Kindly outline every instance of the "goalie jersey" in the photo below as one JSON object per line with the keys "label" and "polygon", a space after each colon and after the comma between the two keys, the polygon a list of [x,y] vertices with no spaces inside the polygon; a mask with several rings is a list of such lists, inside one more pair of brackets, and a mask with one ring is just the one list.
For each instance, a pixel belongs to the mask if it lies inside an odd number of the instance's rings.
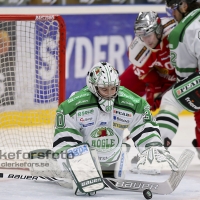
{"label": "goalie jersey", "polygon": [[149,72],[153,69],[157,72],[159,77],[162,77],[163,81],[166,82],[175,82],[176,80],[175,69],[170,63],[170,54],[169,49],[168,36],[169,34],[176,25],[176,21],[172,18],[168,18],[164,17],[166,18],[161,18],[161,22],[163,26],[163,32],[161,40],[159,44],[153,49],[149,48],[139,37],[135,37],[133,41],[131,43],[129,47],[128,54],[129,59],[133,66],[134,73],[141,79],[145,79]]}
{"label": "goalie jersey", "polygon": [[141,152],[145,150],[145,148],[153,144],[162,146],[162,142],[160,137],[159,128],[149,109],[148,103],[142,98],[133,93],[129,90],[121,86],[120,85],[118,95],[115,99],[113,110],[109,113],[103,112],[99,106],[97,97],[89,91],[88,87],[85,87],[60,105],[57,110],[53,148],[54,152],[59,153],[72,146],[78,144],[85,142],[96,149],[101,165],[108,166],[113,163],[115,163],[120,155],[124,129],[128,129],[130,132],[129,138],[132,138],[137,149]]}

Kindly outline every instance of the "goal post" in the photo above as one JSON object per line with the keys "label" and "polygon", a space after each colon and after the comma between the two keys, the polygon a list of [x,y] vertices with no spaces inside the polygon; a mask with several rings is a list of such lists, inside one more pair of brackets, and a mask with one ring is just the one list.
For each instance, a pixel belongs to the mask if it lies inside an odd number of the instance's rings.
{"label": "goal post", "polygon": [[5,154],[0,160],[6,159],[10,160],[9,153],[12,153],[13,160],[19,159],[23,159],[23,153],[20,156],[15,154],[16,152],[28,152],[40,148],[51,148],[53,143],[54,125],[56,110],[59,104],[65,100],[65,69],[66,47],[66,28],[65,23],[62,17],[58,15],[0,15],[0,100],[0,155]]}

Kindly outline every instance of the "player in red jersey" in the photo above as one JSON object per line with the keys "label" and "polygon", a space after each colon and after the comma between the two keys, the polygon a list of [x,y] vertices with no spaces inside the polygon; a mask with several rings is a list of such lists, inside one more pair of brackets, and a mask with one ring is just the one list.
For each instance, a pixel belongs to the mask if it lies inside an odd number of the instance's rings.
{"label": "player in red jersey", "polygon": [[146,99],[150,105],[153,111],[159,108],[161,97],[160,99],[158,95],[164,92],[172,85],[176,82],[176,76],[174,67],[170,64],[170,60],[169,45],[167,38],[172,29],[176,26],[176,21],[172,18],[166,17],[160,18],[157,13],[152,11],[148,12],[140,12],[137,18],[134,26],[135,36],[129,47],[128,54],[129,59],[131,64],[124,72],[120,77],[121,82],[120,85],[124,86],[140,96],[146,95]]}

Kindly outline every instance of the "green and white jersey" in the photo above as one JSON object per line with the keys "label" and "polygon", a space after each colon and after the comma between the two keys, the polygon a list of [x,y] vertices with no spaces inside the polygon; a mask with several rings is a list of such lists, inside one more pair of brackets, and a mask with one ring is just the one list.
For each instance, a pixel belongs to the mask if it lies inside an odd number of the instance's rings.
{"label": "green and white jersey", "polygon": [[185,17],[182,20],[171,32],[168,39],[169,39],[170,57],[172,65],[175,67],[178,78],[181,79],[187,77],[198,69],[200,70],[200,9],[196,9],[190,13]]}
{"label": "green and white jersey", "polygon": [[127,127],[130,132],[129,137],[133,139],[136,147],[140,152],[144,151],[147,146],[154,145],[163,145],[160,137],[159,128],[149,109],[148,103],[142,98],[133,93],[129,90],[121,86],[118,95],[115,100],[113,109],[110,113],[106,113],[101,110],[99,106],[97,97],[89,91],[87,87],[78,92],[60,105],[57,110],[54,141],[53,148],[54,151],[59,153],[72,146],[86,141],[89,145],[94,147],[97,151],[100,163],[103,165],[108,165],[116,162],[121,151],[121,147],[123,138],[123,132]]}

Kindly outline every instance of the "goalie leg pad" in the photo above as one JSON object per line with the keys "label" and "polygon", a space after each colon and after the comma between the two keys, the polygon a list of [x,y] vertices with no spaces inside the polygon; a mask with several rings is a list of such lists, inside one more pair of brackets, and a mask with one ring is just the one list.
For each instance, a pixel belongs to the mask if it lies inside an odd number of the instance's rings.
{"label": "goalie leg pad", "polygon": [[99,161],[97,153],[95,148],[91,147],[90,146],[90,150],[92,158],[97,169],[101,176],[102,178],[103,176],[101,166]]}
{"label": "goalie leg pad", "polygon": [[68,188],[73,188],[72,184],[73,180],[68,170],[63,171],[58,164],[57,160],[56,159],[56,154],[52,151],[48,149],[40,149],[36,150],[29,152],[29,158],[31,165],[31,166],[29,169],[32,176],[43,176],[48,177],[63,178],[66,180],[64,181],[58,181],[57,183],[62,186]]}
{"label": "goalie leg pad", "polygon": [[70,172],[76,185],[80,192],[84,193],[88,193],[95,192],[99,190],[104,189],[104,184],[101,176],[97,169],[93,160],[91,154],[88,144],[84,143],[83,144],[77,145],[65,150],[64,154],[65,153],[67,154],[67,158],[65,159],[59,157],[58,160],[59,165],[64,169],[68,169]]}

